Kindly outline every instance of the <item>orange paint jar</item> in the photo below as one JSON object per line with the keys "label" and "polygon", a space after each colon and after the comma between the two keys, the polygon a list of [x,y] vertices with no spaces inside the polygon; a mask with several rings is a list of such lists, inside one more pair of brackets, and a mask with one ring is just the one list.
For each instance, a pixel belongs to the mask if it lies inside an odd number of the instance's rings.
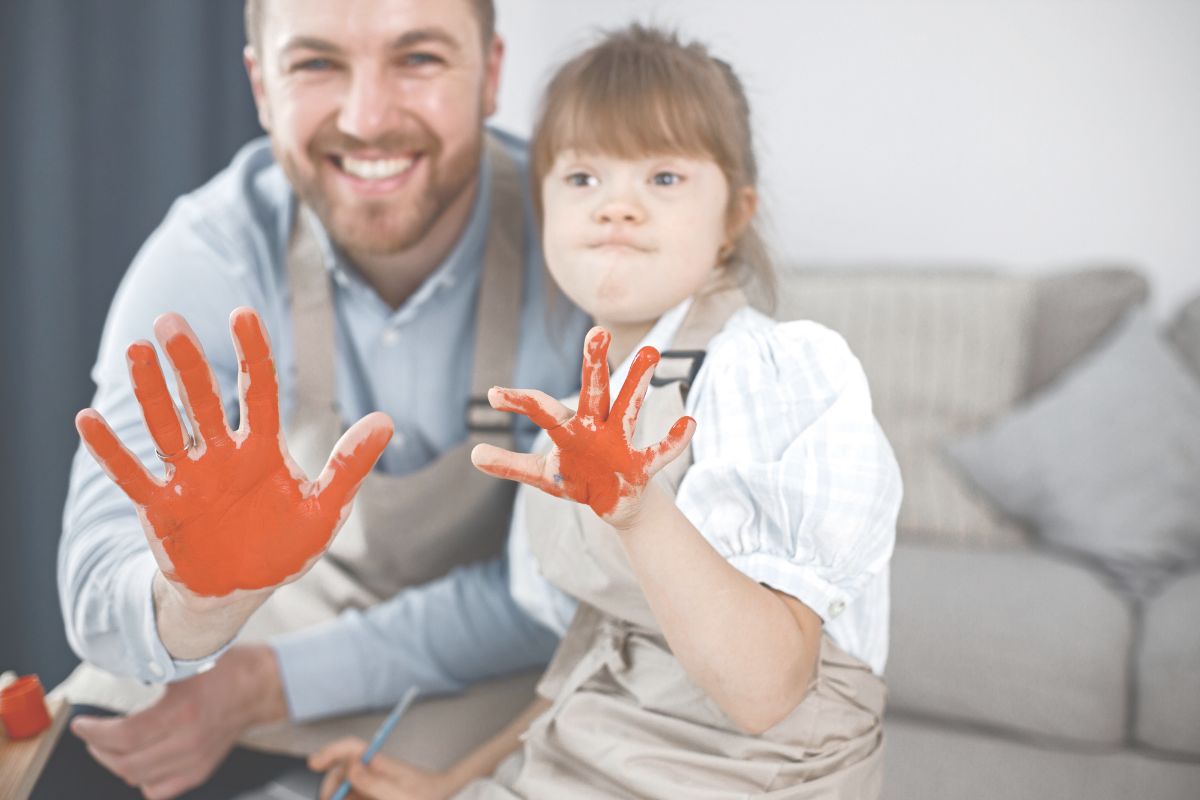
{"label": "orange paint jar", "polygon": [[0,691],[0,717],[9,738],[14,740],[32,737],[50,727],[51,721],[45,701],[43,688],[37,675],[28,675],[20,678]]}

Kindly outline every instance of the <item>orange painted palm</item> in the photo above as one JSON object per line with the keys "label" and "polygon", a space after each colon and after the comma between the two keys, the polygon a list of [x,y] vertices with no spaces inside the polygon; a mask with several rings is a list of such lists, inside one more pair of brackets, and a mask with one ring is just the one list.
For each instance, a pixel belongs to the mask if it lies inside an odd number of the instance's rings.
{"label": "orange painted palm", "polygon": [[186,436],[151,343],[137,341],[126,350],[130,377],[146,423],[165,466],[165,480],[156,479],[120,441],[98,412],[87,408],[75,418],[78,432],[93,456],[136,505],[150,546],[165,578],[197,597],[223,597],[237,590],[268,590],[301,576],[326,549],[349,512],[354,495],[393,434],[390,418],[379,412],[364,417],[343,435],[317,481],[309,481],[290,457],[281,433],[276,373],[264,327],[254,310],[242,307],[231,314],[230,325],[240,363],[241,424],[237,432],[229,430],[214,378],[194,333],[179,314],[166,314],[155,320],[155,333],[174,369],[194,436]]}
{"label": "orange painted palm", "polygon": [[594,327],[585,339],[579,410],[573,411],[542,392],[494,387],[489,392],[489,400],[495,409],[523,414],[547,432],[554,445],[549,454],[517,454],[483,443],[472,451],[473,464],[488,474],[529,484],[555,496],[568,498],[591,507],[596,514],[615,526],[625,523],[634,512],[644,487],[658,470],[678,456],[686,447],[696,427],[692,417],[681,417],[659,443],[646,448],[634,448],[632,442],[636,420],[660,354],[653,347],[643,347],[635,356],[628,375],[610,411],[610,377],[606,358],[611,336],[604,328]]}

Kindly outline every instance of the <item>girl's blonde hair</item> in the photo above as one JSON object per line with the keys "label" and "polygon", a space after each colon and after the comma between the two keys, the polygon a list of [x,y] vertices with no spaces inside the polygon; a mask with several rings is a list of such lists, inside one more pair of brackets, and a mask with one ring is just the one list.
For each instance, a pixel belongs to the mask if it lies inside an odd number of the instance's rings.
{"label": "girl's blonde hair", "polygon": [[[713,57],[701,43],[683,43],[672,33],[635,24],[608,34],[597,44],[565,63],[551,80],[544,95],[531,146],[532,191],[538,218],[542,216],[541,182],[560,152],[567,150],[601,153],[627,159],[670,153],[712,158],[724,172],[730,191],[730,215],[738,192],[745,187],[757,187],[757,167],[752,144],[749,105],[741,83],[728,63]],[[739,282],[758,281],[758,292],[770,303],[774,302],[776,277],[760,235],[751,221],[722,260]]]}

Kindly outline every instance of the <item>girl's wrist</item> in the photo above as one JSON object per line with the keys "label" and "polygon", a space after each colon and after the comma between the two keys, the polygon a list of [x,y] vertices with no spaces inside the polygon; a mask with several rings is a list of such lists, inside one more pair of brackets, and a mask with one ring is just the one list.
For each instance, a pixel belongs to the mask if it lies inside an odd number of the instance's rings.
{"label": "girl's wrist", "polygon": [[640,496],[630,502],[628,507],[623,509],[618,518],[608,521],[622,538],[640,535],[640,531],[654,526],[653,521],[661,512],[664,500],[669,506],[674,504],[657,486],[651,482],[645,486]]}

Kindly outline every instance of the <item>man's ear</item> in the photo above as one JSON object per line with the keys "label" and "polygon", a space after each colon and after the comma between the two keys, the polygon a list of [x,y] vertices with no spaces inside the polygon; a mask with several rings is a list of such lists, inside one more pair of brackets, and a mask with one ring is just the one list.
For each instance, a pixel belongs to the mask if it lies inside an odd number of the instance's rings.
{"label": "man's ear", "polygon": [[485,80],[483,101],[484,118],[492,116],[496,112],[500,78],[505,46],[503,39],[499,34],[493,34],[491,42],[487,50],[485,68]]}
{"label": "man's ear", "polygon": [[269,109],[263,84],[262,65],[255,48],[247,43],[243,51],[243,61],[248,77],[260,124],[265,131],[270,132],[271,128]]}

